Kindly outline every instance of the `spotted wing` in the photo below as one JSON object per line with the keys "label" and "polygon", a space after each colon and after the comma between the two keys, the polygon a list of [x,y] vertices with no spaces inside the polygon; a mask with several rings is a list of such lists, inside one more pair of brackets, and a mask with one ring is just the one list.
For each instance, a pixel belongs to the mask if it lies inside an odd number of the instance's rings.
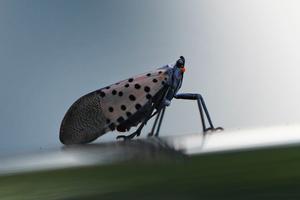
{"label": "spotted wing", "polygon": [[83,96],[73,103],[65,115],[60,128],[60,141],[64,144],[70,144],[87,143],[92,141],[102,135],[118,126],[122,122],[127,119],[141,108],[159,91],[169,78],[168,72],[171,68],[166,66],[151,72],[139,75],[106,87]]}
{"label": "spotted wing", "polygon": [[106,128],[112,130],[125,120],[126,120],[144,106],[159,90],[163,88],[164,84],[168,81],[169,77],[168,71],[172,68],[166,66],[150,72],[138,75],[109,86],[100,90],[99,91],[100,97],[100,102],[102,109],[103,114],[106,119]]}

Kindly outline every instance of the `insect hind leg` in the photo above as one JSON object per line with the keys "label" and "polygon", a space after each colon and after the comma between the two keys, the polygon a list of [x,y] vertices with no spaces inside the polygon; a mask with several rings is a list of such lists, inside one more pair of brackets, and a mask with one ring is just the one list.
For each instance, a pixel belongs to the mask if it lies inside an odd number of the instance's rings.
{"label": "insect hind leg", "polygon": [[157,138],[159,135],[159,133],[162,122],[165,112],[166,107],[165,106],[162,110],[161,116],[160,117],[159,122],[155,135]]}

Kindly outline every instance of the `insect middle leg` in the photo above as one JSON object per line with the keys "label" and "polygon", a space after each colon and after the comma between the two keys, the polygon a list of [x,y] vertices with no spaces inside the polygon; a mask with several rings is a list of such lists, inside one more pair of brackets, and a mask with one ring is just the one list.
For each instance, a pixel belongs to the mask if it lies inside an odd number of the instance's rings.
{"label": "insect middle leg", "polygon": [[161,113],[161,110],[155,114],[158,115],[156,117],[152,127],[151,132],[147,135],[149,136],[153,136],[154,134],[155,129]]}
{"label": "insect middle leg", "polygon": [[[152,136],[154,135],[154,131],[155,132],[155,136],[158,136],[159,134],[160,129],[164,115],[166,107],[163,107],[162,109],[158,111],[157,116],[155,120],[152,128],[151,131],[148,135],[148,136]],[[156,130],[156,132],[155,130],[157,123],[158,121],[158,126]]]}

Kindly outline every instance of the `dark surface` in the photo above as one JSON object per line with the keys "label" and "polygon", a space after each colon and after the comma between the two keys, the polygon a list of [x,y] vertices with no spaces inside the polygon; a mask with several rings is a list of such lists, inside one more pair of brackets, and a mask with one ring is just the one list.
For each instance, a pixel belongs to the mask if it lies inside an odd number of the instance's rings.
{"label": "dark surface", "polygon": [[139,152],[140,157],[136,157],[120,163],[77,168],[10,175],[0,177],[0,199],[63,199],[68,200],[91,199],[202,199],[300,199],[300,193],[299,189],[300,183],[300,147],[287,147],[285,148],[273,148],[261,150],[201,155],[187,157],[173,151],[154,152],[152,157]]}

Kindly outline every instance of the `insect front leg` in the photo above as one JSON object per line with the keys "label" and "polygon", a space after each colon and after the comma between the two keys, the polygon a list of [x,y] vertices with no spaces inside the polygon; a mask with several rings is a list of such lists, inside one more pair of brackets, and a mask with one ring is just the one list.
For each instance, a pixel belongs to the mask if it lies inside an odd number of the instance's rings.
{"label": "insect front leg", "polygon": [[[205,102],[203,98],[200,94],[192,93],[180,93],[182,94],[177,94],[173,97],[177,99],[193,100],[197,100],[198,107],[201,119],[201,121],[204,134],[205,133],[209,131],[213,131],[222,130],[224,129],[221,127],[214,128],[216,127],[214,127],[212,122],[207,108]],[[204,114],[205,113],[207,120],[209,124],[209,128],[206,128],[205,120],[204,118]],[[204,111],[204,113],[203,114],[203,109]]]}

